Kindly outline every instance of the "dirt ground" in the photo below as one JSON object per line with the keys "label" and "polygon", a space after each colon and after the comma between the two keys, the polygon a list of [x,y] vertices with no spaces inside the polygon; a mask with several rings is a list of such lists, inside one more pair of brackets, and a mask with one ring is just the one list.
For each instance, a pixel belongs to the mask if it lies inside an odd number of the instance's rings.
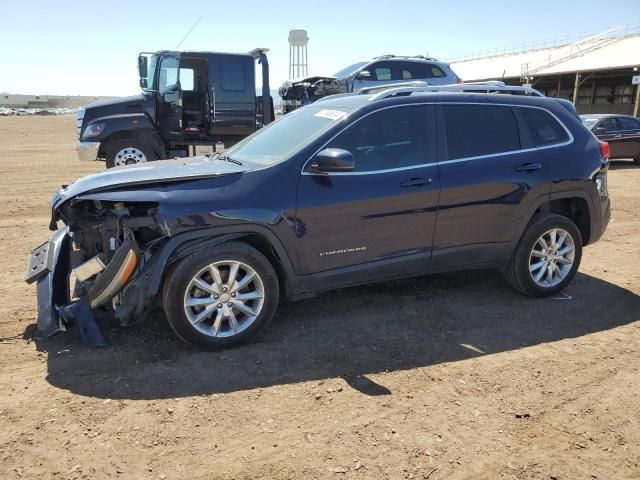
{"label": "dirt ground", "polygon": [[512,292],[497,272],[462,272],[337,291],[310,300],[282,305],[274,322],[257,343],[214,354],[192,350],[176,340],[161,315],[133,329],[123,329],[101,319],[112,346],[98,351],[82,347],[74,330],[47,340],[31,334],[36,315],[34,287],[22,281],[29,250],[48,238],[49,198],[60,185],[104,166],[78,162],[75,153],[75,117],[0,117],[0,431],[0,478],[243,479],[639,479],[640,470],[640,169],[627,162],[615,162],[608,178],[614,206],[612,221],[603,240],[585,250],[581,271],[566,292],[571,298],[532,300]]}

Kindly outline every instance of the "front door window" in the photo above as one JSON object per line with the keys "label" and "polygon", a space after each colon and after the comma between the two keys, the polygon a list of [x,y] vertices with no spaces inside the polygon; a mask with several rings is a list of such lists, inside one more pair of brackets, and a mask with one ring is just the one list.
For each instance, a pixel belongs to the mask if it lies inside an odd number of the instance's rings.
{"label": "front door window", "polygon": [[161,95],[172,89],[178,82],[179,63],[179,59],[174,57],[166,57],[162,59],[159,75],[159,85],[158,90]]}

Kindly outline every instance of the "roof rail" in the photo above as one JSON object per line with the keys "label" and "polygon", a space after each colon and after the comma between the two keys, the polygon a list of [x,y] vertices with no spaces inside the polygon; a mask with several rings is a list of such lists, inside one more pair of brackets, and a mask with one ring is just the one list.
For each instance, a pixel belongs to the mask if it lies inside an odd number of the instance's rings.
{"label": "roof rail", "polygon": [[361,88],[358,92],[359,95],[372,94],[382,92],[394,88],[425,88],[429,86],[427,82],[423,81],[413,81],[409,82],[405,82],[392,84],[386,84],[375,86]]}
{"label": "roof rail", "polygon": [[434,61],[439,61],[435,58],[422,55],[418,55],[400,56],[392,54],[386,54],[379,56],[373,57],[374,60],[386,59],[390,58],[407,59],[414,59],[412,58]]}
{"label": "roof rail", "polygon": [[[530,87],[505,85],[504,82],[496,81],[443,85],[409,86],[399,86],[401,84],[381,86],[377,88],[385,88],[371,97],[368,101],[375,101],[399,95],[410,95],[414,93],[429,92],[438,92],[481,93],[514,94],[540,96],[544,96],[541,92]],[[361,92],[362,95],[368,92]]]}

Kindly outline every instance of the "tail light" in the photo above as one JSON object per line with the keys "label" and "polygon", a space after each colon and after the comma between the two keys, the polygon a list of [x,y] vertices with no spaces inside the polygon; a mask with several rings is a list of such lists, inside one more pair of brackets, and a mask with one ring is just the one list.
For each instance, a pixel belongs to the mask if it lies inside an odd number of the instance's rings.
{"label": "tail light", "polygon": [[595,174],[594,180],[596,184],[600,196],[604,198],[608,196],[607,177],[608,162],[610,155],[610,150],[608,142],[600,142],[600,151],[602,160],[604,161],[599,172]]}

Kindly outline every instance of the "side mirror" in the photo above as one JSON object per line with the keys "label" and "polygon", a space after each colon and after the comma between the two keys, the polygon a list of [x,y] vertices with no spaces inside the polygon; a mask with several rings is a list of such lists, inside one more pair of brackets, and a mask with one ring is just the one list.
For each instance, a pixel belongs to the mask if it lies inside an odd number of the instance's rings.
{"label": "side mirror", "polygon": [[357,74],[356,78],[362,80],[370,79],[371,77],[371,73],[367,70],[363,70]]}
{"label": "side mirror", "polygon": [[602,135],[607,133],[607,129],[604,127],[597,127],[594,131],[595,134],[598,135]]}
{"label": "side mirror", "polygon": [[328,148],[319,152],[313,159],[309,167],[310,171],[319,173],[336,172],[349,172],[355,170],[355,160],[353,154],[347,150],[335,148]]}
{"label": "side mirror", "polygon": [[147,78],[140,78],[139,81],[140,86],[142,89],[146,89],[148,86]]}
{"label": "side mirror", "polygon": [[148,60],[146,56],[142,55],[141,54],[138,58],[138,65],[139,77],[142,79],[146,79],[148,75]]}

